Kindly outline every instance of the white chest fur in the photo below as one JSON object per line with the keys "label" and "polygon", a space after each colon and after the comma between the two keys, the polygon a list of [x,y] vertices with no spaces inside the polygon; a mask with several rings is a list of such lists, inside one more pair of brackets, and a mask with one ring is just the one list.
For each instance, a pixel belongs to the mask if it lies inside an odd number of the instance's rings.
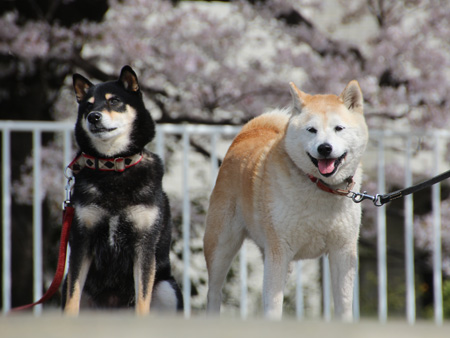
{"label": "white chest fur", "polygon": [[[290,170],[289,175],[275,167],[270,173],[271,180],[265,181],[267,185],[260,187],[255,195],[255,217],[252,225],[248,225],[250,237],[262,248],[272,246],[271,240],[277,241],[286,251],[291,260],[316,258],[332,249],[354,243],[358,240],[361,215],[360,205],[356,204],[349,198],[332,194],[321,190],[302,173],[295,169]],[[265,232],[258,230],[262,226]],[[360,177],[360,171],[355,176]],[[266,236],[271,233],[275,236]]]}

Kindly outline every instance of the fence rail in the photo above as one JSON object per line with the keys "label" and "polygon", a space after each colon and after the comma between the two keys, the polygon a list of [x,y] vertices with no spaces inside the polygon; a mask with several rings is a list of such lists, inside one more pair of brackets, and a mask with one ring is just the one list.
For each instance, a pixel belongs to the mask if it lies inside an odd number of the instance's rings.
{"label": "fence rail", "polygon": [[[3,314],[11,309],[11,212],[12,198],[11,165],[11,133],[22,132],[32,133],[33,183],[33,298],[40,299],[43,290],[42,231],[43,220],[42,203],[42,134],[49,132],[62,135],[63,154],[61,171],[72,158],[72,140],[73,124],[66,122],[38,122],[0,121],[1,142],[2,206],[2,305]],[[191,220],[189,164],[190,148],[190,138],[194,135],[209,135],[211,154],[210,160],[211,186],[214,183],[218,168],[218,157],[216,149],[219,140],[225,136],[235,136],[241,127],[223,126],[187,125],[158,125],[155,141],[155,152],[164,158],[166,135],[181,135],[182,157],[182,219],[183,241],[183,291],[186,317],[191,316],[190,253],[190,226]],[[401,139],[404,145],[404,186],[410,186],[413,182],[413,153],[417,147],[413,146],[414,140],[426,138],[431,144],[430,156],[434,175],[442,171],[442,144],[450,139],[450,133],[440,130],[416,132],[397,132],[386,130],[371,131],[372,149],[376,159],[372,165],[377,177],[377,193],[384,193],[386,182],[387,150],[392,146],[391,139]],[[433,275],[434,321],[440,325],[443,321],[442,274],[442,252],[440,196],[440,185],[434,185],[432,190],[433,244]],[[406,294],[406,318],[409,323],[414,323],[416,319],[414,268],[414,216],[412,195],[404,198]],[[376,209],[378,293],[378,317],[380,322],[386,322],[388,316],[386,236],[386,207],[381,207]],[[247,280],[246,251],[244,246],[240,253],[241,298],[240,303],[240,315],[244,318],[248,315],[247,306]],[[331,299],[328,260],[325,256],[322,263],[323,296],[323,315],[326,320],[330,320]],[[303,292],[301,282],[301,261],[296,266],[296,312],[298,318],[304,318]],[[360,316],[359,291],[358,278],[356,278],[354,313],[357,320]],[[34,311],[38,315],[43,309],[39,306]],[[61,192],[65,183],[61,182]]]}

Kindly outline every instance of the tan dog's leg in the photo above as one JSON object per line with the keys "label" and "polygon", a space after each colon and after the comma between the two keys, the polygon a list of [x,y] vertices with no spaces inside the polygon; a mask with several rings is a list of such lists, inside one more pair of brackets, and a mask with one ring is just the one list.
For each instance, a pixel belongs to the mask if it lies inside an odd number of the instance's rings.
{"label": "tan dog's leg", "polygon": [[78,261],[71,261],[67,277],[67,281],[66,302],[64,308],[65,314],[75,316],[79,315],[80,304],[82,292],[84,286],[91,262],[89,258],[85,257]]}
{"label": "tan dog's leg", "polygon": [[242,244],[245,237],[245,232],[239,222],[233,222],[222,215],[216,217],[210,212],[214,209],[210,208],[206,224],[207,222],[204,238],[204,252],[207,265],[209,280],[208,279],[207,310],[208,314],[219,314],[220,310],[222,294],[222,288],[227,274],[230,268],[232,261]]}
{"label": "tan dog's leg", "polygon": [[137,315],[145,315],[149,314],[150,310],[150,306],[155,278],[155,258],[153,254],[151,257],[151,262],[146,262],[142,257],[142,253],[139,253],[134,265],[135,297],[136,298],[135,311]]}
{"label": "tan dog's leg", "polygon": [[280,320],[282,316],[283,307],[284,289],[290,261],[287,256],[287,254],[283,251],[279,245],[274,244],[264,250],[264,270],[263,293],[263,300],[264,314],[267,319]]}
{"label": "tan dog's leg", "polygon": [[356,270],[357,259],[356,246],[354,249],[348,248],[330,251],[329,257],[330,259],[330,267],[332,283],[334,305],[336,318],[347,322],[351,322],[353,318],[352,308],[353,304],[353,295],[354,281]]}

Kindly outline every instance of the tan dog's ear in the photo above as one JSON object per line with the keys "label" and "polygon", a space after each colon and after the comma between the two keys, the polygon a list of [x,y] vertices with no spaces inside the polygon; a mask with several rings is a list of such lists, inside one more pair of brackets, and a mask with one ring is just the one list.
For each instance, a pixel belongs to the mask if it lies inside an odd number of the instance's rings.
{"label": "tan dog's ear", "polygon": [[353,80],[348,83],[346,87],[339,97],[347,108],[348,110],[358,112],[362,114],[363,112],[363,97],[361,89],[358,82],[355,80]]}
{"label": "tan dog's ear", "polygon": [[290,90],[293,102],[293,106],[297,113],[301,112],[302,109],[305,103],[306,98],[308,95],[297,88],[295,84],[292,82],[289,83],[290,86]]}

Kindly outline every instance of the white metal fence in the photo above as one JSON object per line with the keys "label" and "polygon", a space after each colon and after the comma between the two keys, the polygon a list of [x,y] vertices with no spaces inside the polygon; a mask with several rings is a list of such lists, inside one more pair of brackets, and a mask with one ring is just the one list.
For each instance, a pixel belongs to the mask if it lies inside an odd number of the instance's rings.
{"label": "white metal fence", "polygon": [[[2,135],[1,165],[2,181],[2,307],[3,313],[7,313],[11,307],[11,214],[12,189],[11,174],[11,132],[27,132],[32,134],[33,185],[33,294],[35,299],[40,299],[43,290],[42,227],[43,223],[41,165],[42,133],[47,132],[62,134],[63,152],[61,170],[72,160],[72,138],[73,124],[64,122],[34,122],[0,121],[0,131]],[[240,127],[224,126],[187,125],[158,125],[155,142],[155,151],[164,159],[165,136],[175,134],[181,136],[182,152],[182,219],[183,241],[183,291],[186,317],[191,316],[190,253],[189,247],[191,215],[190,204],[189,157],[191,152],[190,139],[193,135],[209,135],[211,156],[210,160],[212,185],[218,169],[216,148],[218,140],[226,136],[233,136],[239,131]],[[426,151],[430,169],[426,169],[432,174],[437,174],[443,170],[443,145],[450,138],[450,134],[443,131],[437,131],[418,133],[402,133],[383,130],[371,131],[371,153],[368,166],[377,174],[377,193],[384,193],[386,182],[386,173],[385,166],[390,163],[389,149],[396,148],[398,161],[399,146],[404,170],[404,186],[413,185],[414,158],[413,153],[420,141],[426,139],[430,148]],[[443,322],[442,274],[442,258],[440,185],[435,185],[432,190],[433,240],[433,270],[434,320],[438,325]],[[416,294],[414,278],[414,255],[413,198],[409,196],[404,198],[406,283],[406,318],[409,323],[416,322]],[[380,322],[386,322],[388,318],[388,310],[386,236],[386,207],[381,207],[376,209],[378,301],[378,317]],[[328,321],[331,317],[331,298],[328,259],[324,256],[322,268],[323,292],[323,317]],[[242,318],[247,317],[247,288],[246,251],[244,246],[240,253],[240,274],[241,286],[240,313]],[[304,317],[303,292],[301,282],[301,262],[296,264],[296,311],[298,319]],[[356,319],[360,318],[359,286],[356,278],[354,313]],[[34,313],[40,313],[41,308],[37,306]],[[64,182],[60,182],[62,192]]]}

